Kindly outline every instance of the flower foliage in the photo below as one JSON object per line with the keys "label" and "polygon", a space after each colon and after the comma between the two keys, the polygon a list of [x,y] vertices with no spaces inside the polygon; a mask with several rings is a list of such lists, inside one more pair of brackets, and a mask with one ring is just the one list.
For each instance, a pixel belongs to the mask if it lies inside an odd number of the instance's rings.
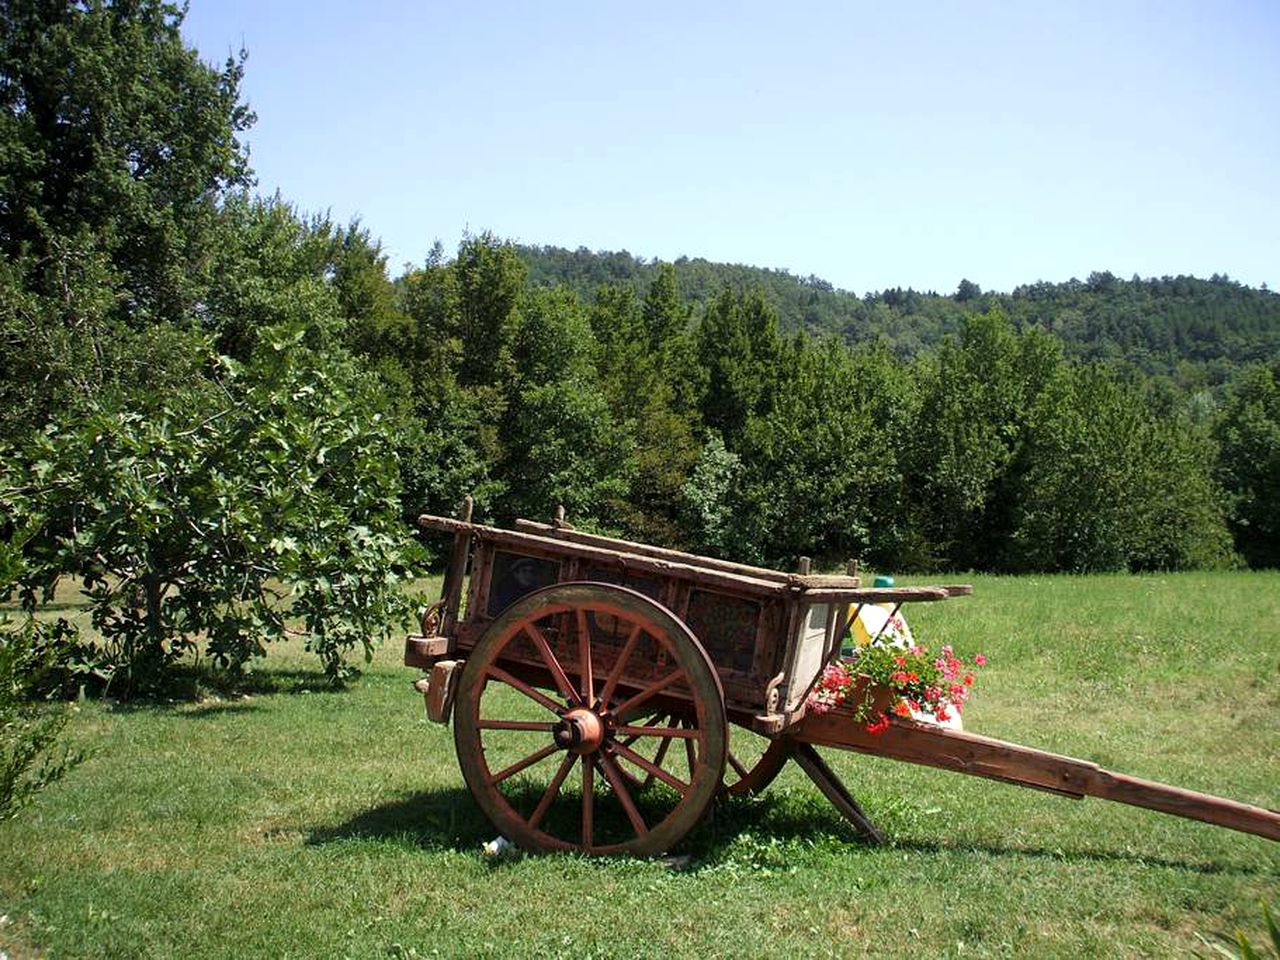
{"label": "flower foliage", "polygon": [[[956,655],[951,646],[943,646],[937,656],[922,646],[899,647],[879,644],[873,644],[856,650],[852,657],[827,666],[809,699],[809,709],[822,715],[845,703],[851,704],[855,720],[865,723],[868,733],[879,733],[887,729],[891,715],[907,719],[922,716],[944,722],[961,713],[976,680],[976,670],[987,662],[982,653],[968,661]],[[889,691],[888,706],[880,707],[882,700],[875,693],[882,690]]]}

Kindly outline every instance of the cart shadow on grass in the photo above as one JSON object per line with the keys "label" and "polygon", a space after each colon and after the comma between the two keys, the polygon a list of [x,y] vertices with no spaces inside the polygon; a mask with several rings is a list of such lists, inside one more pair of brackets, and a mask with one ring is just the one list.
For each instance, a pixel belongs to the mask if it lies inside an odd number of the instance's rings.
{"label": "cart shadow on grass", "polygon": [[[855,828],[834,809],[818,803],[798,802],[793,792],[785,790],[762,796],[722,798],[665,862],[680,872],[692,872],[736,859],[735,849],[743,839],[754,837],[780,849],[783,856],[802,854],[814,844],[847,844],[849,858],[904,852],[930,856],[943,854],[1022,858],[1060,862],[1139,865],[1206,875],[1256,876],[1268,872],[1260,867],[1159,857],[1132,852],[1083,848],[1043,847],[1018,843],[980,842],[943,843],[918,839],[892,839],[884,846],[868,845]],[[337,825],[312,828],[305,843],[315,846],[350,840],[390,841],[425,850],[458,852],[483,858],[482,846],[496,835],[468,789],[460,787],[416,792],[373,807]]]}

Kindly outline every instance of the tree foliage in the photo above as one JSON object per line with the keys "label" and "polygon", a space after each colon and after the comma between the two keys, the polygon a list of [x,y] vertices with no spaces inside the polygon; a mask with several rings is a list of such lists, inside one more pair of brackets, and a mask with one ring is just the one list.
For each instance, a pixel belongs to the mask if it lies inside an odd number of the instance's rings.
{"label": "tree foliage", "polygon": [[137,383],[172,371],[205,296],[218,277],[213,256],[221,230],[218,202],[249,179],[247,157],[238,137],[254,119],[238,97],[243,58],[232,58],[220,70],[207,66],[180,38],[181,9],[160,0],[69,2],[3,0],[0,6],[0,248],[5,264],[0,276],[0,399],[7,431],[37,426],[50,412],[106,386]]}
{"label": "tree foliage", "polygon": [[239,668],[289,631],[300,630],[334,680],[348,676],[347,653],[354,647],[368,651],[406,611],[400,587],[412,560],[399,518],[398,481],[393,446],[372,398],[353,373],[300,347],[303,330],[276,332],[267,349],[246,366],[224,358],[213,382],[169,398],[147,414],[102,402],[70,421],[53,422],[1,468],[0,479],[13,522],[32,533],[26,545],[28,568],[20,583],[31,607],[65,575],[82,578],[99,641],[90,641],[76,654],[103,686],[123,696],[151,688],[200,641],[206,654],[224,667]]}
{"label": "tree foliage", "polygon": [[1259,364],[1243,368],[1230,386],[1225,406],[1215,431],[1221,450],[1216,475],[1232,498],[1232,525],[1237,547],[1251,566],[1280,567],[1280,369]]}
{"label": "tree foliage", "polygon": [[1105,270],[1059,283],[1040,281],[1020,286],[1008,293],[982,290],[978,283],[964,278],[952,295],[894,287],[858,295],[814,276],[800,277],[785,271],[681,257],[668,266],[626,253],[525,246],[518,248],[534,286],[568,285],[586,299],[603,284],[643,291],[663,269],[671,269],[686,300],[697,313],[718,297],[726,287],[736,292],[758,291],[776,313],[783,331],[838,336],[851,345],[883,342],[900,357],[915,357],[935,349],[949,333],[956,333],[965,315],[999,308],[1020,332],[1034,327],[1058,337],[1069,359],[1096,361],[1124,359],[1150,374],[1174,377],[1186,386],[1199,379],[1221,384],[1234,365],[1275,356],[1280,349],[1280,294],[1266,289],[1251,289],[1218,274],[1207,280],[1188,276],[1119,279]]}
{"label": "tree foliage", "polygon": [[[60,744],[60,738],[70,718],[70,710],[33,703],[33,687],[48,668],[53,643],[70,629],[64,620],[51,624],[42,622],[29,615],[15,623],[6,613],[0,616],[0,822],[13,817],[43,788],[60,779],[84,757]],[[0,593],[7,596],[19,580],[23,567],[20,551],[12,544],[0,543]]]}
{"label": "tree foliage", "polygon": [[300,630],[335,680],[349,673],[348,653],[384,637],[406,609],[400,585],[416,559],[403,523],[398,442],[414,431],[404,408],[384,402],[370,344],[397,343],[408,323],[375,242],[355,224],[339,230],[325,218],[304,218],[280,200],[257,201],[242,193],[251,177],[240,135],[254,119],[239,97],[243,55],[215,69],[181,40],[182,9],[156,0],[69,2],[0,1],[0,249],[0,441],[5,535],[22,536],[24,601],[33,609],[68,575],[80,579],[93,611],[93,637],[54,637],[50,645],[72,682],[96,683],[122,695],[161,685],[174,662],[195,651],[236,669],[285,632]]}

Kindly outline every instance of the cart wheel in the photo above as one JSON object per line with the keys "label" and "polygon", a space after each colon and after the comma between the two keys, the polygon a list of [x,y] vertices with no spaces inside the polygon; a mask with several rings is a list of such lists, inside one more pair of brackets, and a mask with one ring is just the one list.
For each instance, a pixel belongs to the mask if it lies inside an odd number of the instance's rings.
{"label": "cart wheel", "polygon": [[783,769],[791,752],[790,745],[780,739],[772,739],[762,736],[746,726],[733,724],[729,742],[723,787],[726,793],[733,796],[750,795],[761,792],[772,783]]}
{"label": "cart wheel", "polygon": [[463,776],[479,806],[502,834],[528,850],[576,850],[596,854],[654,855],[670,849],[698,823],[717,794],[724,771],[727,735],[722,688],[708,656],[688,628],[667,609],[630,588],[598,583],[563,583],[543,588],[517,601],[489,625],[467,659],[454,705],[455,743]]}

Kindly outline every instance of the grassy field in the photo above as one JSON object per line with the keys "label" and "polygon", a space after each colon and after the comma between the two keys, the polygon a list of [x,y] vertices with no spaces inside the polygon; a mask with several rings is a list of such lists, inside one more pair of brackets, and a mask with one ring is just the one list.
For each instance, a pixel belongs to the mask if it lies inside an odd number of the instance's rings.
{"label": "grassy field", "polygon": [[[411,957],[445,956],[700,957],[831,956],[1181,956],[1207,952],[1196,936],[1242,928],[1262,941],[1260,900],[1280,901],[1280,843],[1099,800],[1075,801],[967,777],[839,752],[825,753],[891,840],[882,847],[865,846],[798,772],[789,769],[763,797],[726,804],[682,846],[677,864],[552,856],[486,861],[480,845],[494,836],[461,783],[449,729],[428,723],[394,645],[381,651],[361,682],[341,693],[322,690],[313,664],[297,649],[274,650],[247,695],[148,705],[84,704],[70,729],[91,758],[0,831],[0,950],[12,957]],[[1112,769],[1272,807],[1280,806],[1280,573],[975,579],[975,596],[910,611],[918,638],[991,658],[965,720],[971,730],[1096,761]]]}

